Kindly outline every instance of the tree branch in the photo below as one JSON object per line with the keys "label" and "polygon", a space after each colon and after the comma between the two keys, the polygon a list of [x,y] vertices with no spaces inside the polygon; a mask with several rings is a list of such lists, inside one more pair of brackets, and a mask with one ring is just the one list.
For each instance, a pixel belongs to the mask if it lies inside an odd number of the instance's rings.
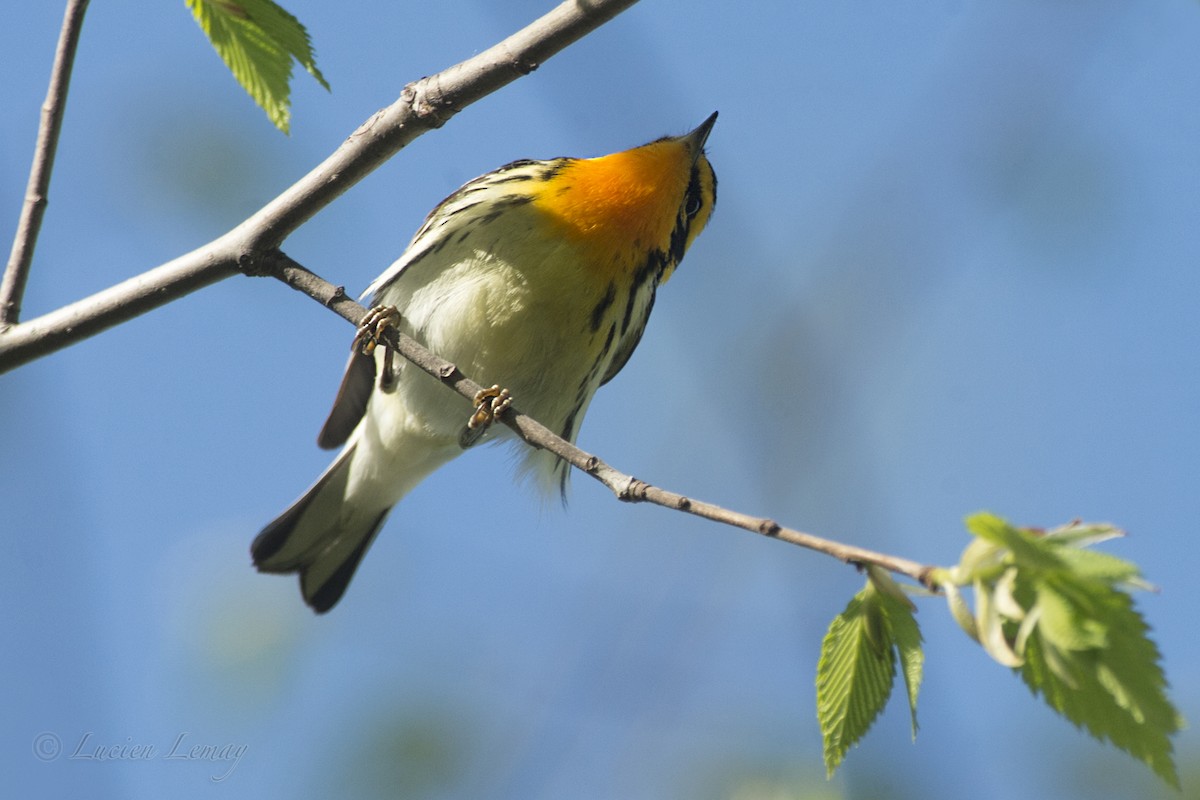
{"label": "tree branch", "polygon": [[87,298],[30,321],[0,331],[0,374],[239,272],[261,275],[263,256],[280,245],[288,235],[418,136],[442,125],[463,108],[537,68],[541,63],[632,5],[637,0],[567,0],[541,18],[487,50],[441,72],[407,85],[396,102],[374,114],[321,164],[233,230],[197,250]]}
{"label": "tree branch", "polygon": [[[475,57],[406,86],[398,100],[371,117],[319,166],[230,232],[196,250],[85,299],[0,332],[0,373],[38,358],[233,274],[273,275],[357,325],[368,311],[345,294],[343,288],[328,283],[277,250],[289,234],[418,136],[442,125],[462,108],[536,68],[545,60],[633,4],[637,0],[568,0],[531,25]],[[933,566],[837,542],[782,526],[772,519],[751,516],[656,487],[619,470],[568,442],[516,408],[509,408],[500,419],[531,446],[546,449],[606,485],[620,501],[653,503],[821,552],[847,563],[876,565],[928,585]],[[470,401],[483,387],[406,335],[396,334],[395,349],[404,357]],[[86,0],[73,0],[69,8],[86,7]]]}
{"label": "tree branch", "polygon": [[25,288],[40,227],[48,201],[48,190],[66,103],[72,69],[84,17],[89,0],[69,0],[55,55],[47,96],[42,106],[40,122],[26,194],[9,259],[0,287],[0,331],[18,322]]}
{"label": "tree branch", "polygon": [[[859,565],[874,564],[896,574],[904,575],[932,589],[937,589],[931,576],[936,567],[828,539],[785,527],[770,519],[748,515],[651,485],[616,469],[599,458],[566,441],[536,420],[522,413],[513,405],[499,419],[528,444],[551,452],[602,483],[624,502],[647,502],[746,530],[829,555],[844,562]],[[267,272],[328,307],[355,325],[360,323],[368,310],[345,295],[343,288],[329,283],[277,250],[264,262]],[[456,365],[437,356],[410,337],[389,328],[388,335],[394,334],[392,344],[398,353],[469,401],[483,388],[461,372]],[[464,408],[464,426],[468,415]]]}

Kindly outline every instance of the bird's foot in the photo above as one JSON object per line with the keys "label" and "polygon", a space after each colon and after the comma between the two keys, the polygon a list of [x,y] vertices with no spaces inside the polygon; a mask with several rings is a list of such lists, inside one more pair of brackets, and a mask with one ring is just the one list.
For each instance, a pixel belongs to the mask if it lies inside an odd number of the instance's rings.
{"label": "bird's foot", "polygon": [[369,310],[360,323],[352,344],[352,349],[370,357],[381,343],[384,348],[383,368],[380,377],[380,386],[385,387],[393,384],[394,374],[393,362],[395,350],[386,337],[387,330],[398,331],[401,317],[396,306],[375,306]]}
{"label": "bird's foot", "polygon": [[508,389],[502,388],[497,384],[476,393],[473,401],[475,409],[460,436],[460,446],[465,449],[477,443],[491,424],[511,406],[512,398]]}

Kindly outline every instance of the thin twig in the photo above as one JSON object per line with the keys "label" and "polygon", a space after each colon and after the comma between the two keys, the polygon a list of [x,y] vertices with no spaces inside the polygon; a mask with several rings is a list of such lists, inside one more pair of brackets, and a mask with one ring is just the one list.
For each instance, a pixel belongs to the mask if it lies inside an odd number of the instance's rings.
{"label": "thin twig", "polygon": [[41,108],[41,117],[27,189],[10,256],[0,287],[0,331],[18,322],[25,288],[41,223],[48,203],[48,190],[66,103],[76,49],[89,0],[69,0],[55,54],[47,96]]}
{"label": "thin twig", "polygon": [[[543,61],[633,4],[637,0],[594,0],[586,4],[568,0],[544,17],[480,55],[407,86],[397,102],[375,114],[323,163],[231,232],[199,249],[99,293],[27,323],[0,331],[0,373],[66,346],[235,273],[274,275],[357,325],[368,311],[345,295],[342,289],[326,282],[278,251],[278,246],[294,230],[422,133],[440,126],[467,105],[536,68]],[[623,502],[648,502],[737,527],[830,555],[847,563],[875,565],[927,584],[933,567],[784,527],[772,520],[739,513],[645,483],[573,445],[516,408],[509,408],[500,418],[527,443],[552,452],[604,484]],[[484,388],[407,336],[397,335],[394,346],[405,358],[470,400]],[[45,209],[44,186],[35,204]],[[73,0],[71,7],[86,7],[86,0]]]}
{"label": "thin twig", "polygon": [[[598,457],[577,447],[513,406],[498,418],[532,446],[550,451],[608,487],[618,499],[627,502],[647,502],[746,530],[822,553],[852,564],[874,564],[894,573],[904,575],[935,590],[931,577],[934,566],[842,543],[782,526],[773,520],[741,513],[654,486],[616,469]],[[356,326],[368,310],[346,296],[342,288],[332,285],[280,252],[275,252],[265,262],[267,272],[328,307]],[[456,365],[437,356],[410,337],[389,329],[395,336],[394,347],[401,355],[469,401],[483,388],[459,370]],[[464,425],[469,414],[464,406]]]}
{"label": "thin twig", "polygon": [[262,257],[280,244],[297,228],[422,133],[442,125],[463,108],[537,68],[544,61],[634,4],[637,0],[567,0],[542,17],[496,45],[463,62],[406,86],[397,102],[377,112],[354,132],[330,157],[236,228],[197,250],[87,298],[30,321],[0,331],[0,373],[60,349],[238,272],[260,274]]}

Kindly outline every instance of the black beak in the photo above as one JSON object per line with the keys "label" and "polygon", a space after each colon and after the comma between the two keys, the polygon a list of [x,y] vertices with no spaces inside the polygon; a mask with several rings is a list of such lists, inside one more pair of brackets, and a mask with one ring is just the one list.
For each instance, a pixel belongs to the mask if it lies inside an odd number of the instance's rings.
{"label": "black beak", "polygon": [[697,158],[701,152],[718,116],[718,112],[713,112],[709,117],[690,133],[685,135],[691,146],[693,152]]}

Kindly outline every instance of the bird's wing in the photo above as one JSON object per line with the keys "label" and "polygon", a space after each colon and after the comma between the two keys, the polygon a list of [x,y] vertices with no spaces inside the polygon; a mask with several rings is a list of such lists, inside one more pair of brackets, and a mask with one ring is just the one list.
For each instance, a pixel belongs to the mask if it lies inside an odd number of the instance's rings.
{"label": "bird's wing", "polygon": [[334,449],[344,444],[363,416],[375,382],[376,364],[374,357],[365,355],[356,347],[352,352],[346,366],[343,378],[328,418],[318,436],[318,445],[325,449]]}

